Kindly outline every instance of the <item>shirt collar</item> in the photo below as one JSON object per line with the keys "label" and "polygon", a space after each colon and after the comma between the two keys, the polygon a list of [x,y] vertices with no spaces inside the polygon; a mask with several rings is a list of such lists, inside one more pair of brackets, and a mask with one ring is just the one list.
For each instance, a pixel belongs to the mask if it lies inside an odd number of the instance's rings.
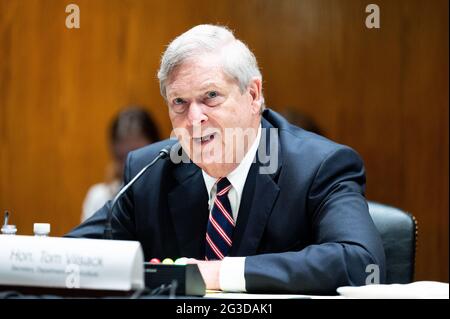
{"label": "shirt collar", "polygon": [[[259,126],[257,135],[253,143],[244,157],[237,167],[233,171],[229,173],[227,177],[231,184],[235,189],[239,195],[241,195],[244,187],[249,170],[257,152],[261,137],[261,123]],[[203,169],[202,172],[208,194],[208,196],[211,196],[211,192],[218,178],[211,177]]]}

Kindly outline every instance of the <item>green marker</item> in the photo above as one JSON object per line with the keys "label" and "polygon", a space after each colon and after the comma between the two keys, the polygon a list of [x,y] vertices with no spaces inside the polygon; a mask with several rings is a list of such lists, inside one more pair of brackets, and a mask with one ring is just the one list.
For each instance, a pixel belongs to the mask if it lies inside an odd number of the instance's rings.
{"label": "green marker", "polygon": [[174,263],[174,262],[173,260],[169,258],[165,258],[162,262],[162,264],[166,264],[169,265]]}

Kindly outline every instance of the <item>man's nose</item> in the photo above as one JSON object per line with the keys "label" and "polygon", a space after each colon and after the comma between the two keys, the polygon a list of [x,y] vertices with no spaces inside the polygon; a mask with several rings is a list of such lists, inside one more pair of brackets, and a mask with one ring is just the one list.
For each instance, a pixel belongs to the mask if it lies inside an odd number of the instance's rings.
{"label": "man's nose", "polygon": [[192,126],[199,125],[206,121],[208,118],[206,114],[204,112],[202,105],[195,102],[192,102],[189,107],[188,113],[188,117],[189,121]]}

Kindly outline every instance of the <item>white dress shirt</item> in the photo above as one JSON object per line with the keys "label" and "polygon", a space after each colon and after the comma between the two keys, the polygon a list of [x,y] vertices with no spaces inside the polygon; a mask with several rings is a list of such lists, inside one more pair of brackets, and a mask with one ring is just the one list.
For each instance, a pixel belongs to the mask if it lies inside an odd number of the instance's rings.
{"label": "white dress shirt", "polygon": [[[261,126],[260,124],[255,140],[242,160],[239,164],[227,177],[232,186],[228,193],[233,219],[237,222],[238,213],[244,187],[250,167],[254,160],[257,152],[261,136]],[[245,268],[245,257],[225,257],[222,261],[220,272],[220,288],[224,291],[245,292],[245,278],[244,274]],[[209,176],[206,172],[202,170],[203,176],[209,197],[209,206],[210,214],[213,207],[215,197],[217,191],[216,178]]]}

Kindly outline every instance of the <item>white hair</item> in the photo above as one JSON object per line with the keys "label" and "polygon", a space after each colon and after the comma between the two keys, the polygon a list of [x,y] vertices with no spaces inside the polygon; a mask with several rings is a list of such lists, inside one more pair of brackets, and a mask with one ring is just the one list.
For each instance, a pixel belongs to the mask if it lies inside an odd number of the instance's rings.
{"label": "white hair", "polygon": [[[235,38],[231,30],[226,27],[222,26],[204,24],[196,26],[187,31],[176,38],[169,44],[162,57],[160,68],[157,75],[159,80],[161,94],[166,100],[166,82],[173,70],[188,59],[207,53],[216,53],[220,55],[224,72],[232,78],[236,80],[240,89],[241,93],[245,92],[252,78],[256,77],[262,80],[262,76],[257,64],[255,56],[243,42]],[[264,109],[264,99],[261,92],[261,113]]]}

